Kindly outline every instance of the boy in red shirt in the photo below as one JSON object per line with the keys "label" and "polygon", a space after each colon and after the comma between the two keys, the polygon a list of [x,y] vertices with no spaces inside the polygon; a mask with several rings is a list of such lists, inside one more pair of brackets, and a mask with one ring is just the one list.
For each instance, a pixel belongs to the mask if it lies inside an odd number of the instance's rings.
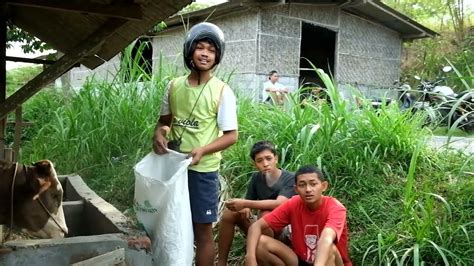
{"label": "boy in red shirt", "polygon": [[[337,199],[322,195],[328,188],[328,183],[321,171],[317,168],[312,166],[302,166],[295,174],[295,190],[298,195],[293,197],[253,224],[249,229],[247,239],[247,253],[245,259],[245,266],[257,265],[257,261],[262,264],[277,265],[314,265],[318,266],[329,265],[338,265],[351,266],[348,250],[348,234],[346,218],[346,209]],[[291,240],[291,248],[278,240],[262,234],[262,231],[270,229],[275,232],[279,231],[290,223],[292,231]]]}

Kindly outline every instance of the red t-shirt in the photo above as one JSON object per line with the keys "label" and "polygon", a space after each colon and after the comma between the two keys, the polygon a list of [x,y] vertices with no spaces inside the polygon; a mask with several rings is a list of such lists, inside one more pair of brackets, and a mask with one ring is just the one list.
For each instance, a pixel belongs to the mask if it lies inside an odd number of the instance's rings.
{"label": "red t-shirt", "polygon": [[291,233],[292,247],[299,259],[309,263],[313,263],[315,259],[314,254],[319,236],[325,227],[330,227],[336,232],[337,236],[335,240],[335,244],[341,255],[345,266],[352,266],[348,252],[348,232],[346,218],[346,209],[337,199],[323,195],[322,204],[317,210],[308,210],[300,196],[296,195],[281,205],[265,216],[263,218],[272,229],[276,232],[281,231],[286,225],[291,224]]}

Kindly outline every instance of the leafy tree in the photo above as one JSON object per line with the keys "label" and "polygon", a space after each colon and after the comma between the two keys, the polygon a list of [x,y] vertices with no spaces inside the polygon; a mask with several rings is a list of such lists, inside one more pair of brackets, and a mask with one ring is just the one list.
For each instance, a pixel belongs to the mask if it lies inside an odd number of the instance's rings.
{"label": "leafy tree", "polygon": [[445,26],[453,30],[456,34],[456,38],[458,42],[462,41],[465,35],[467,25],[473,22],[467,20],[473,13],[473,11],[468,9],[467,1],[463,0],[383,0],[386,4],[424,24],[434,28],[439,31],[446,30]]}
{"label": "leafy tree", "polygon": [[[447,9],[444,3],[447,0],[384,0],[385,3],[406,15],[419,21],[426,24],[438,23],[442,23],[444,15],[447,13]],[[432,21],[432,23],[428,22]]]}
{"label": "leafy tree", "polygon": [[33,53],[37,51],[43,52],[45,50],[51,49],[51,46],[32,35],[11,23],[7,21],[7,31],[6,48],[12,48],[12,43],[16,42],[21,43],[21,47],[24,53]]}
{"label": "leafy tree", "polygon": [[[176,14],[178,15],[182,15],[210,7],[208,6],[210,5],[206,4],[193,2],[185,7]],[[151,29],[149,33],[154,34],[159,32],[167,28],[166,22],[162,21]]]}
{"label": "leafy tree", "polygon": [[179,10],[178,14],[184,14],[200,10],[209,7],[209,5],[207,4],[194,2],[184,7],[180,12]]}
{"label": "leafy tree", "polygon": [[459,42],[462,41],[465,36],[466,31],[465,24],[465,9],[464,0],[446,0],[447,7],[449,11],[456,36],[456,37]]}

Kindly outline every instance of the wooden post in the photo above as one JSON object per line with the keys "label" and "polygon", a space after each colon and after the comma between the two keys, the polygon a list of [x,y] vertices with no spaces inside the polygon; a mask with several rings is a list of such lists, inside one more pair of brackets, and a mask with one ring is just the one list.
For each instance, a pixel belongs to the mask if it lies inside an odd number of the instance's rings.
{"label": "wooden post", "polygon": [[[7,32],[6,25],[6,3],[0,3],[0,106],[2,106],[6,100],[6,36]],[[4,154],[3,150],[5,146],[6,119],[6,118],[0,119],[0,159],[3,159],[3,154]]]}
{"label": "wooden post", "polygon": [[[0,119],[0,160],[4,159],[4,155],[5,141],[6,133],[5,135],[6,129],[6,118],[2,119]],[[1,105],[1,100],[0,103]]]}
{"label": "wooden post", "polygon": [[113,34],[121,27],[125,25],[127,21],[120,19],[108,19],[104,24],[91,34],[84,40],[71,49],[55,63],[28,82],[12,95],[2,104],[0,104],[0,118],[4,118],[10,112],[11,112],[41,89],[46,85],[53,81],[68,70],[78,62],[86,57],[91,55],[95,49],[99,49],[105,43],[107,38]]}
{"label": "wooden post", "polygon": [[13,149],[11,148],[4,148],[4,160],[9,161],[7,162],[12,162],[13,160]]}
{"label": "wooden post", "polygon": [[13,162],[15,162],[19,161],[20,155],[20,148],[23,124],[22,117],[22,107],[21,105],[16,109],[15,114],[15,131],[13,147],[14,154],[13,155]]}

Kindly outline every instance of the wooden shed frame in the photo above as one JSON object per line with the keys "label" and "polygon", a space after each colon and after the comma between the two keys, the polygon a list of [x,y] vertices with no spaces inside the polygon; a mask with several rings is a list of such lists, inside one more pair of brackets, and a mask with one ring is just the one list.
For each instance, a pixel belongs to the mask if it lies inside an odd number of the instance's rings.
{"label": "wooden shed frame", "polygon": [[[191,0],[73,0],[66,1],[60,0],[7,0],[0,3],[0,121],[0,159],[4,157],[5,135],[6,116],[17,108],[45,86],[53,81],[78,63],[94,69],[113,57],[132,41],[158,23],[176,13],[184,7],[192,2]],[[55,62],[7,57],[6,52],[6,35],[7,21],[15,25],[47,43],[64,55]],[[6,89],[6,71],[5,64],[6,60],[52,63],[49,67],[7,98]]]}

